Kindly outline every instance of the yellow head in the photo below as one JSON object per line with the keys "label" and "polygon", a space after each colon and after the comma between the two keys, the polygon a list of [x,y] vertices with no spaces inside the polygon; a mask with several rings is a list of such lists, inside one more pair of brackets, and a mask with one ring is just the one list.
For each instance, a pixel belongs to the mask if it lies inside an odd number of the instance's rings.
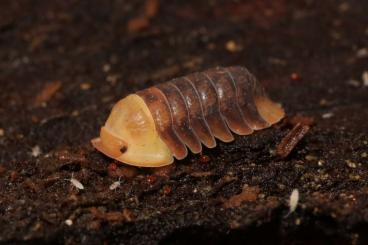
{"label": "yellow head", "polygon": [[174,159],[172,154],[166,145],[161,139],[158,134],[151,113],[142,98],[135,94],[131,94],[118,102],[113,108],[111,113],[105,124],[101,129],[99,138],[93,139],[92,143],[95,148],[106,155],[119,161],[130,165],[146,167],[158,167],[168,165],[172,163]]}

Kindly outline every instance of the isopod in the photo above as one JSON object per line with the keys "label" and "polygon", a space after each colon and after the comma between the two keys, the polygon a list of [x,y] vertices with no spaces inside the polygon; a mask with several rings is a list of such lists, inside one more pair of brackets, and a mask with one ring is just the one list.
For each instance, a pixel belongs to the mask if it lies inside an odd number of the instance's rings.
{"label": "isopod", "polygon": [[238,66],[232,67],[218,67],[180,77],[158,85],[131,94],[117,102],[114,106],[105,124],[100,131],[100,137],[92,140],[93,147],[108,156],[126,164],[143,167],[157,167],[172,164],[175,158],[179,160],[184,159],[188,153],[187,146],[194,154],[202,152],[202,144],[209,148],[214,148],[216,144],[216,138],[224,142],[230,142],[234,140],[231,131],[239,135],[250,135],[256,130],[267,128],[281,120],[284,116],[284,111],[280,104],[273,102],[266,94],[263,87],[246,68]]}

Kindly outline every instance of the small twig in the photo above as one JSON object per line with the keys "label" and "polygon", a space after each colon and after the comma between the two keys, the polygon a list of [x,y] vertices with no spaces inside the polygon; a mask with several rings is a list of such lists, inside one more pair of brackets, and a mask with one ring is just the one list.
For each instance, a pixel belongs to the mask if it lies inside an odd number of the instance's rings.
{"label": "small twig", "polygon": [[309,130],[311,128],[307,125],[304,125],[300,123],[298,123],[281,141],[276,150],[276,154],[282,158],[286,158],[291,152],[295,147],[300,140],[304,137]]}

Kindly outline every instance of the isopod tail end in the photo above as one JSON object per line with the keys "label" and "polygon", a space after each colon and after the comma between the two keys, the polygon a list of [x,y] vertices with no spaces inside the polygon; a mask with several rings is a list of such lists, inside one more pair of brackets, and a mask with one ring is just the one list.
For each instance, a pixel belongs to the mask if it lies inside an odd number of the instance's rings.
{"label": "isopod tail end", "polygon": [[281,104],[274,102],[268,98],[263,96],[261,97],[255,98],[255,102],[257,109],[259,113],[262,117],[265,120],[271,125],[276,123],[280,121],[285,115],[284,109],[282,108]]}

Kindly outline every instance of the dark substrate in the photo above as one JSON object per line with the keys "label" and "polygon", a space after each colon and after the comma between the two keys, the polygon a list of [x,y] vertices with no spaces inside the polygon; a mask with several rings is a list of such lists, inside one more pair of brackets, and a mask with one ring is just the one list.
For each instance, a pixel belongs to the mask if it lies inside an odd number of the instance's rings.
{"label": "dark substrate", "polygon": [[[267,0],[253,1],[161,1],[145,7],[145,1],[67,1],[2,1],[0,7],[0,243],[28,243],[139,244],[229,243],[328,244],[364,244],[368,243],[368,87],[363,85],[362,73],[368,70],[368,1]],[[205,156],[192,155],[168,168],[159,170],[129,168],[118,164],[91,148],[90,139],[96,137],[114,102],[132,92],[171,78],[218,65],[242,65],[248,67],[262,82],[271,96],[286,107],[287,118],[273,127],[236,140],[229,144],[219,143],[215,150],[204,149]],[[309,132],[285,160],[274,156],[276,146],[292,127],[294,121],[315,120]],[[300,199],[296,211],[288,215],[288,200],[293,189],[299,189]],[[84,185],[85,190],[78,190],[65,180],[73,176]],[[121,176],[121,187],[111,192],[108,187]],[[233,204],[234,196],[243,191],[243,202]]]}

